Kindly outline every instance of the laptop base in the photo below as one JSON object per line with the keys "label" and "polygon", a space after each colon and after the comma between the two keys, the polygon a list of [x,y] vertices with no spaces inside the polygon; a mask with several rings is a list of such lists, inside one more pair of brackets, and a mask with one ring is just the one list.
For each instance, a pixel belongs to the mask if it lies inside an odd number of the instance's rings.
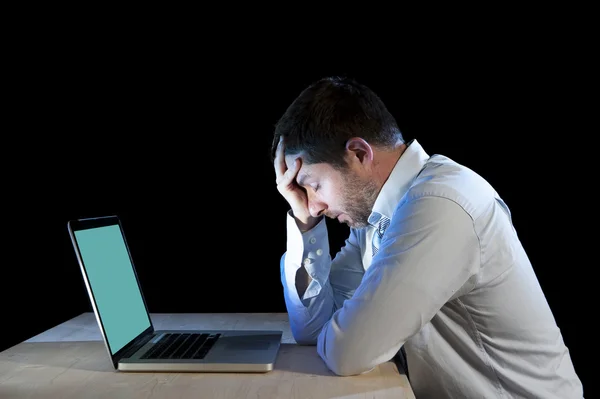
{"label": "laptop base", "polygon": [[253,363],[250,364],[246,363],[232,364],[234,363],[203,363],[191,362],[175,364],[172,362],[162,364],[154,362],[145,364],[137,362],[128,364],[125,360],[118,363],[118,371],[123,372],[179,372],[224,373],[266,373],[273,370],[274,363],[259,364]]}
{"label": "laptop base", "polygon": [[283,332],[279,330],[236,330],[159,330],[154,332],[155,338],[166,334],[195,333],[202,333],[212,335],[216,334],[220,336],[202,359],[167,358],[163,359],[145,358],[145,354],[152,351],[155,339],[151,340],[130,356],[120,359],[117,365],[117,371],[194,372],[217,372],[264,373],[273,370],[280,346]]}

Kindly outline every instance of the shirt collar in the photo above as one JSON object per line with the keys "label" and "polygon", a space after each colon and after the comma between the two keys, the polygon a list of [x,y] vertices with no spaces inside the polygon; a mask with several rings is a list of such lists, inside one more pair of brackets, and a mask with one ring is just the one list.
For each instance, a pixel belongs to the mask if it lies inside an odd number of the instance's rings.
{"label": "shirt collar", "polygon": [[400,200],[407,192],[414,179],[422,169],[429,157],[429,156],[415,138],[407,144],[407,148],[400,157],[382,188],[377,198],[368,221],[372,225],[376,226],[381,216],[385,216],[390,219]]}

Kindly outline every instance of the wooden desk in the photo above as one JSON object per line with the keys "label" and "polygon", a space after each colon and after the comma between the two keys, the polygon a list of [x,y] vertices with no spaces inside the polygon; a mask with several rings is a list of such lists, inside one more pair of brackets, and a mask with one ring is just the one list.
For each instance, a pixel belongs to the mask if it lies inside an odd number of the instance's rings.
{"label": "wooden desk", "polygon": [[399,372],[395,363],[390,362],[382,365],[364,375],[347,377],[336,376],[328,370],[318,355],[314,346],[298,346],[292,338],[286,313],[268,314],[152,314],[156,329],[179,328],[207,328],[280,329],[284,331],[281,348],[274,370],[265,374],[173,373],[128,373],[118,372],[113,369],[93,314],[85,313],[0,353],[0,399],[21,398],[102,398],[111,399],[166,398],[170,399],[201,398],[219,399],[232,398],[353,398],[415,398],[407,378]]}

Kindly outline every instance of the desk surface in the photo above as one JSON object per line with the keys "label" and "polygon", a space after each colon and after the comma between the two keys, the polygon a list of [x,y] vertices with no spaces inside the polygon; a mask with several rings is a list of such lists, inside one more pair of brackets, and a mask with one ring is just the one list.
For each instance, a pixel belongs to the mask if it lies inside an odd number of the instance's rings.
{"label": "desk surface", "polygon": [[128,373],[118,372],[113,369],[104,345],[93,313],[85,313],[0,353],[0,398],[62,398],[129,398],[213,398],[217,399],[236,398],[353,398],[414,398],[409,382],[393,362],[384,363],[365,375],[346,377],[337,376],[330,372],[318,355],[314,346],[300,346],[295,343],[289,327],[286,313],[261,314],[151,314],[156,329],[180,328],[231,329],[283,329],[282,346],[273,371],[263,374],[175,373]]}

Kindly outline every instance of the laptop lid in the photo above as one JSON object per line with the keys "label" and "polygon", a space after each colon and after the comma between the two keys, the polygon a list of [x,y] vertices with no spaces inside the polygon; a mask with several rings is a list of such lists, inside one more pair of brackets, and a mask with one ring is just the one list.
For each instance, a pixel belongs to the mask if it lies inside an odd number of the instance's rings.
{"label": "laptop lid", "polygon": [[118,368],[119,359],[145,337],[153,333],[154,329],[140,285],[121,222],[117,215],[103,217],[73,220],[68,222],[68,230],[98,324],[114,367]]}

